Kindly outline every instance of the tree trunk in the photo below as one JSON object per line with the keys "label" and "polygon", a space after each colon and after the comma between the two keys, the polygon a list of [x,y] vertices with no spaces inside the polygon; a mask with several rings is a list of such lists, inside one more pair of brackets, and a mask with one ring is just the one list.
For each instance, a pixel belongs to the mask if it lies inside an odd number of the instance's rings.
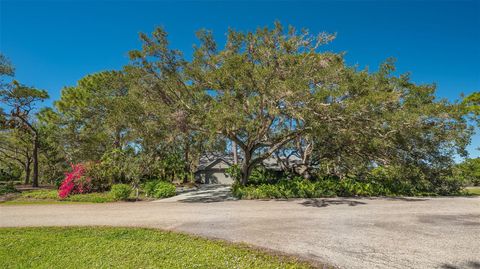
{"label": "tree trunk", "polygon": [[39,148],[38,134],[35,134],[34,139],[33,158],[33,175],[32,186],[34,187],[38,187],[38,146]]}
{"label": "tree trunk", "polygon": [[232,145],[233,157],[233,162],[236,166],[238,163],[237,148],[237,143],[234,141],[232,141]]}
{"label": "tree trunk", "polygon": [[25,180],[24,184],[26,184],[26,185],[30,183],[30,174],[31,170],[30,166],[31,162],[30,160],[26,160],[25,165]]}
{"label": "tree trunk", "polygon": [[189,179],[190,170],[189,159],[190,144],[188,140],[189,139],[186,139],[185,144],[185,151],[184,155],[185,163],[185,174],[183,179],[183,183],[187,183]]}
{"label": "tree trunk", "polygon": [[242,165],[241,174],[242,178],[241,179],[241,185],[245,186],[247,184],[248,180],[249,177],[251,173],[251,169],[249,165],[244,163]]}
{"label": "tree trunk", "polygon": [[121,149],[121,135],[119,130],[116,130],[115,133],[115,137],[113,145],[114,149]]}
{"label": "tree trunk", "polygon": [[240,183],[244,186],[246,185],[250,176],[253,166],[251,162],[252,155],[250,150],[246,150],[244,156],[244,160],[242,161],[241,174],[241,181]]}

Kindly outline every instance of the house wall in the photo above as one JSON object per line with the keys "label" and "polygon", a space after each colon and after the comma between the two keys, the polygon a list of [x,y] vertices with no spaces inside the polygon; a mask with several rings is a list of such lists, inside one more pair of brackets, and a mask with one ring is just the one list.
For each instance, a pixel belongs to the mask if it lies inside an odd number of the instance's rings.
{"label": "house wall", "polygon": [[221,184],[230,185],[234,183],[234,180],[230,176],[226,174],[226,169],[230,167],[229,164],[221,160],[220,160],[203,169],[195,173],[197,183],[198,182],[204,184]]}
{"label": "house wall", "polygon": [[229,185],[233,184],[233,180],[230,176],[225,173],[225,169],[206,169],[208,170],[203,170],[196,173],[196,178],[197,182],[204,184],[220,184]]}

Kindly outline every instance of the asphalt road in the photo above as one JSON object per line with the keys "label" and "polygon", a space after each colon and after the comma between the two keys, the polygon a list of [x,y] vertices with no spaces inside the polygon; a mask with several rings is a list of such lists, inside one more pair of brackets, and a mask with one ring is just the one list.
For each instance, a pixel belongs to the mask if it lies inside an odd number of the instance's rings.
{"label": "asphalt road", "polygon": [[272,201],[237,201],[211,198],[203,194],[199,196],[191,195],[184,199],[177,199],[155,202],[91,204],[39,205],[0,206],[0,227],[39,226],[99,225],[152,227],[179,231],[254,245],[299,256],[317,262],[329,264],[342,268],[480,268],[480,198],[421,198],[385,199],[344,199],[338,198],[310,200]]}

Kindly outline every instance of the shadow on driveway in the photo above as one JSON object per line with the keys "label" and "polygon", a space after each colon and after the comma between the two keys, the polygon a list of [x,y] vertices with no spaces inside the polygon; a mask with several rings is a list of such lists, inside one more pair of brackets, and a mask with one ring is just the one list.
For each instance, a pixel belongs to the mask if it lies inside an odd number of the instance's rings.
{"label": "shadow on driveway", "polygon": [[480,269],[480,261],[470,261],[466,263],[466,265],[461,267],[456,265],[444,264],[440,267],[443,269],[462,269],[467,268],[476,269]]}
{"label": "shadow on driveway", "polygon": [[326,207],[330,205],[339,205],[346,204],[350,206],[354,206],[367,204],[368,203],[340,198],[338,199],[311,199],[301,202],[300,204],[304,206],[311,207]]}
{"label": "shadow on driveway", "polygon": [[372,200],[379,200],[396,201],[417,202],[430,200],[424,198],[402,197],[380,197],[376,198],[376,197],[372,198],[364,197],[357,197],[353,200],[352,198],[344,197],[338,197],[336,198],[314,198],[306,200],[300,203],[301,205],[311,207],[326,207],[330,205],[347,205],[352,206],[363,205],[367,204],[367,201]]}
{"label": "shadow on driveway", "polygon": [[233,201],[238,200],[231,194],[231,187],[227,185],[222,185],[210,184],[208,185],[202,185],[197,189],[184,191],[177,195],[173,197],[165,199],[154,201],[157,202],[174,202],[197,203],[209,203],[216,202]]}

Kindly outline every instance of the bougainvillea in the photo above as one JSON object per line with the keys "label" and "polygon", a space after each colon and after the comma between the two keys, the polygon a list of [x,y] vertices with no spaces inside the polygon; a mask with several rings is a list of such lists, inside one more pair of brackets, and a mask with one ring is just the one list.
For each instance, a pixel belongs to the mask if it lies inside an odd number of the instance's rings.
{"label": "bougainvillea", "polygon": [[81,164],[71,164],[72,171],[65,173],[65,178],[59,188],[58,193],[59,197],[63,199],[67,197],[72,194],[86,193],[91,191],[91,178],[85,176],[85,167]]}

